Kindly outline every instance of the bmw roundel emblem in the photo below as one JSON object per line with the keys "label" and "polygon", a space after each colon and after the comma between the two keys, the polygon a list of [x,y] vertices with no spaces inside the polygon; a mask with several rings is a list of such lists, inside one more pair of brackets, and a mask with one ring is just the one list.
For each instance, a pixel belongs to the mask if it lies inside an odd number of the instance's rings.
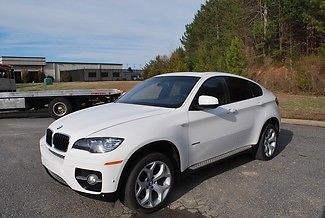
{"label": "bmw roundel emblem", "polygon": [[63,126],[64,125],[59,125],[61,126],[57,127],[57,130],[61,129]]}

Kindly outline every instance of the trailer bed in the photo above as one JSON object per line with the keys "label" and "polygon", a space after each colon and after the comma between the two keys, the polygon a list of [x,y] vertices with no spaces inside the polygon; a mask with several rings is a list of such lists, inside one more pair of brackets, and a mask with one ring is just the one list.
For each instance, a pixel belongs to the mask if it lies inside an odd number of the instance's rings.
{"label": "trailer bed", "polygon": [[36,91],[16,92],[6,92],[0,93],[0,99],[9,98],[24,98],[43,97],[63,97],[76,96],[74,97],[81,96],[108,96],[113,95],[120,94],[123,92],[117,89],[83,89],[81,90],[58,90],[40,91]]}

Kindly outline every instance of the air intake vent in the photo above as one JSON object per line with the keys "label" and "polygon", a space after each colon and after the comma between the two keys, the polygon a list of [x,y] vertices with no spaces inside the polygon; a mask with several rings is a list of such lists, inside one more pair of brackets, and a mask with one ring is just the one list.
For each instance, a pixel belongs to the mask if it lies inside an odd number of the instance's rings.
{"label": "air intake vent", "polygon": [[53,142],[54,148],[56,148],[58,150],[65,152],[67,151],[69,143],[69,137],[65,135],[59,133],[55,133],[53,137]]}

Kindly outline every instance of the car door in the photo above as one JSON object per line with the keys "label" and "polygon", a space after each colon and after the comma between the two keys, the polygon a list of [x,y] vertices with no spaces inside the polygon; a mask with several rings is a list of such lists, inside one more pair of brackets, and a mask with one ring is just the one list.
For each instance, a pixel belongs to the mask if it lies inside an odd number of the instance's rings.
{"label": "car door", "polygon": [[245,79],[234,77],[226,77],[226,81],[228,88],[230,96],[230,102],[229,107],[234,108],[236,112],[236,138],[234,149],[253,144],[252,143],[253,128],[256,122],[256,120],[261,112],[261,107],[263,107],[261,100],[262,91],[256,94],[257,93],[253,91],[253,87],[257,86],[257,85]]}
{"label": "car door", "polygon": [[[201,86],[193,100],[188,112],[189,126],[189,143],[190,149],[189,160],[191,165],[201,162],[228,152],[234,149],[236,144],[235,141],[238,133],[237,122],[237,117],[235,105],[230,104],[230,97],[229,95],[225,77],[216,76],[208,79]],[[200,95],[205,95],[217,97],[219,101],[219,107],[208,109],[201,109],[198,105],[198,99]]]}

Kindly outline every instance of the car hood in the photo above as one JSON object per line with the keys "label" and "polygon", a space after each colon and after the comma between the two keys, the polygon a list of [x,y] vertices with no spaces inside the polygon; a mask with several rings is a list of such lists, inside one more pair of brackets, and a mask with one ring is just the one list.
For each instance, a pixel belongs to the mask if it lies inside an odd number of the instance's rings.
{"label": "car hood", "polygon": [[51,129],[55,132],[58,132],[66,134],[75,138],[79,138],[86,137],[99,131],[121,124],[144,118],[158,115],[172,111],[174,109],[158,107],[147,106],[131,104],[117,103],[111,103],[84,109],[68,115],[52,123],[49,127]]}

